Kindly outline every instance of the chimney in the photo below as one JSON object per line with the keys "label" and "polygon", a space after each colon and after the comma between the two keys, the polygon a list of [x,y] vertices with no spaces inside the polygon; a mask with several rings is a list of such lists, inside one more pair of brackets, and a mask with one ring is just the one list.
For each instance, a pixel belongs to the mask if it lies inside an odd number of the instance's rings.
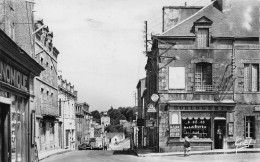
{"label": "chimney", "polygon": [[229,11],[230,11],[231,7],[231,1],[233,0],[217,0],[217,4],[219,5],[219,8],[222,13]]}

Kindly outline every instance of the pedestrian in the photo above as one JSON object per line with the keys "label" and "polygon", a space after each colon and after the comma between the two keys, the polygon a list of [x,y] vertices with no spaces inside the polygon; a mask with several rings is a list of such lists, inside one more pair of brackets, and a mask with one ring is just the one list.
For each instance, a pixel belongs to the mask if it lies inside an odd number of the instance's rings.
{"label": "pedestrian", "polygon": [[223,141],[222,140],[223,132],[221,128],[220,127],[219,125],[217,131],[218,145],[218,149],[222,149],[222,145]]}
{"label": "pedestrian", "polygon": [[191,151],[190,142],[189,138],[186,136],[185,135],[184,148],[184,156],[189,156],[189,151]]}

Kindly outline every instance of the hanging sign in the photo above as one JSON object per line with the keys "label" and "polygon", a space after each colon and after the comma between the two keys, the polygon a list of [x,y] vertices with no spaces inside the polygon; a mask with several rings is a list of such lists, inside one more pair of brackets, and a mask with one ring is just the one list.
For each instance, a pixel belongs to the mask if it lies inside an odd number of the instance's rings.
{"label": "hanging sign", "polygon": [[151,103],[149,105],[148,103],[148,108],[147,112],[156,112],[155,106]]}

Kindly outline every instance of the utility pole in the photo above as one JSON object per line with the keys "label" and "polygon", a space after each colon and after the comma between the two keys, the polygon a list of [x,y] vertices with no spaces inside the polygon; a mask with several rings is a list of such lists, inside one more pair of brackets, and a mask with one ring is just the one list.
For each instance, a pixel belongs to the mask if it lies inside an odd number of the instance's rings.
{"label": "utility pole", "polygon": [[145,23],[145,54],[147,54],[147,47],[148,49],[147,42],[147,31],[148,33],[147,28],[147,21],[143,22]]}
{"label": "utility pole", "polygon": [[135,108],[136,106],[136,98],[137,100],[136,96],[136,92],[135,91],[133,95],[135,102]]}

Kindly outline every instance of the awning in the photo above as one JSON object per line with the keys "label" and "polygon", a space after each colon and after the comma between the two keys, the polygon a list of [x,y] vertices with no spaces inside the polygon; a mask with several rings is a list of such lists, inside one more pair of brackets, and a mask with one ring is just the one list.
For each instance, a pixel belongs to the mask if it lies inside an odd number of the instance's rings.
{"label": "awning", "polygon": [[170,100],[172,101],[167,101],[167,103],[175,106],[202,106],[206,105],[217,106],[235,106],[236,104],[237,103],[232,100],[215,101],[205,100]]}
{"label": "awning", "polygon": [[194,118],[195,119],[204,119],[204,118],[208,120],[209,118],[210,120],[210,113],[204,112],[193,112],[191,113],[181,113],[181,118],[184,119],[188,119],[186,118],[190,119],[190,120]]}

